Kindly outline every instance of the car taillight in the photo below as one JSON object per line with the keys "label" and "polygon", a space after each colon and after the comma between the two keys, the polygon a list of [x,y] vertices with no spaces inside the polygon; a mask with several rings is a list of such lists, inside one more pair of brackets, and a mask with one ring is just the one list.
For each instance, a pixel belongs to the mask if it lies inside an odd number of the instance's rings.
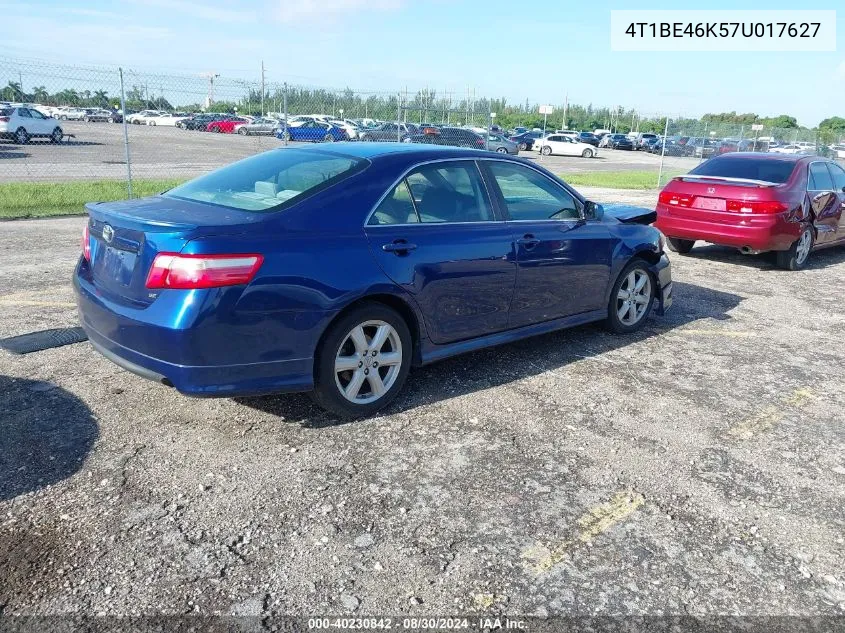
{"label": "car taillight", "polygon": [[477,139],[476,144],[481,147],[483,147],[485,143],[483,139]]}
{"label": "car taillight", "polygon": [[692,196],[673,192],[662,191],[659,195],[658,199],[660,203],[673,206],[688,207],[692,204]]}
{"label": "car taillight", "polygon": [[86,261],[90,261],[90,237],[89,226],[87,221],[82,231],[81,246],[82,254]]}
{"label": "car taillight", "polygon": [[0,122],[8,122],[10,119],[10,117],[4,116],[0,116]]}
{"label": "car taillight", "polygon": [[173,253],[159,253],[154,260],[146,281],[146,287],[152,289],[200,289],[245,284],[251,281],[263,262],[263,256],[258,254],[189,255]]}
{"label": "car taillight", "polygon": [[727,210],[732,212],[764,214],[771,214],[785,212],[790,208],[787,205],[779,201],[753,201],[727,200],[726,205]]}

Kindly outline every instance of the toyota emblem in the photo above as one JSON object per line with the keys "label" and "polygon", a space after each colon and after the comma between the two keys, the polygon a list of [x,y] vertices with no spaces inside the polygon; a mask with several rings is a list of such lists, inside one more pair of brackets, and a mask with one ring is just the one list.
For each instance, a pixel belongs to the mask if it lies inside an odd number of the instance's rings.
{"label": "toyota emblem", "polygon": [[716,192],[715,187],[708,187],[707,189],[707,193],[710,194],[715,194]]}
{"label": "toyota emblem", "polygon": [[107,243],[112,243],[114,236],[114,230],[110,225],[106,224],[102,230],[102,234],[103,240]]}

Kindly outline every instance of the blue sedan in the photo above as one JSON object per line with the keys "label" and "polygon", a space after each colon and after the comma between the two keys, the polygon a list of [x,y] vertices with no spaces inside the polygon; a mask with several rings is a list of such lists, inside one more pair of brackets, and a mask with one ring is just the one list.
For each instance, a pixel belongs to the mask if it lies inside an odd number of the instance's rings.
{"label": "blue sedan", "polygon": [[603,321],[612,332],[631,333],[642,327],[652,309],[660,315],[671,303],[671,273],[661,233],[646,224],[654,213],[640,209],[621,209],[616,218],[531,161],[477,150],[398,143],[344,143],[326,147],[277,149],[242,160],[155,196],[137,200],[90,204],[74,284],[82,323],[94,348],[123,368],[193,396],[230,396],[311,390],[318,404],[341,417],[367,416],[395,399],[411,368],[455,355],[594,321]]}
{"label": "blue sedan", "polygon": [[348,140],[346,132],[341,128],[329,124],[316,121],[308,121],[297,127],[278,128],[276,132],[277,138],[284,139],[289,141],[322,142],[331,142]]}

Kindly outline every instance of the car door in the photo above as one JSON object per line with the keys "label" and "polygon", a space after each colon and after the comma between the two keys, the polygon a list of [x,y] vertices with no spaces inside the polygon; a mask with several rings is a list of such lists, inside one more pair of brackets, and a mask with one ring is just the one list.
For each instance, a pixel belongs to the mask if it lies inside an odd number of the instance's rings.
{"label": "car door", "polygon": [[493,184],[494,193],[505,212],[516,246],[517,276],[513,302],[510,308],[510,327],[523,326],[604,308],[611,263],[611,240],[606,225],[599,222],[586,222],[583,217],[582,204],[568,189],[542,172],[521,164],[504,161],[489,160],[484,162],[484,168]]}
{"label": "car door", "polygon": [[387,276],[414,297],[424,318],[428,336],[436,345],[485,335],[506,329],[516,276],[516,267],[511,232],[507,224],[496,217],[483,180],[474,160],[446,160],[418,165],[387,192],[368,219],[365,229],[372,253]]}
{"label": "car door", "polygon": [[845,170],[839,165],[833,162],[826,163],[831,175],[833,182],[833,190],[836,194],[838,198],[838,221],[836,231],[833,239],[838,242],[845,240]]}
{"label": "car door", "polygon": [[49,135],[55,127],[54,122],[46,117],[40,112],[37,110],[30,108],[28,111],[32,119],[32,134],[45,135]]}
{"label": "car door", "polygon": [[822,245],[838,239],[839,235],[838,231],[842,213],[841,199],[835,188],[833,178],[826,161],[813,161],[808,164],[808,178],[807,191],[811,208],[814,216],[814,225],[816,229],[816,244]]}

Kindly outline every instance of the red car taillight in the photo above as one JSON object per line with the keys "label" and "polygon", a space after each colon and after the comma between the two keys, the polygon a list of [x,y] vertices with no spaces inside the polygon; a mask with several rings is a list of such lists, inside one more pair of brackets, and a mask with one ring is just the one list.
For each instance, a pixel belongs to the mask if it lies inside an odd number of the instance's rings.
{"label": "red car taillight", "polygon": [[764,214],[771,214],[785,212],[790,208],[781,201],[754,201],[726,200],[726,206],[727,210],[733,212]]}
{"label": "red car taillight", "polygon": [[685,194],[676,193],[674,192],[662,191],[658,198],[660,203],[673,206],[688,207],[692,204],[692,196]]}
{"label": "red car taillight", "polygon": [[171,253],[159,253],[154,260],[146,281],[146,287],[152,289],[200,289],[245,284],[251,281],[263,262],[263,256],[258,254],[190,255]]}
{"label": "red car taillight", "polygon": [[81,241],[81,246],[82,254],[86,261],[90,261],[90,235],[88,223],[86,223],[83,229]]}
{"label": "red car taillight", "polygon": [[0,116],[0,122],[9,122],[10,118],[11,117],[4,116]]}

